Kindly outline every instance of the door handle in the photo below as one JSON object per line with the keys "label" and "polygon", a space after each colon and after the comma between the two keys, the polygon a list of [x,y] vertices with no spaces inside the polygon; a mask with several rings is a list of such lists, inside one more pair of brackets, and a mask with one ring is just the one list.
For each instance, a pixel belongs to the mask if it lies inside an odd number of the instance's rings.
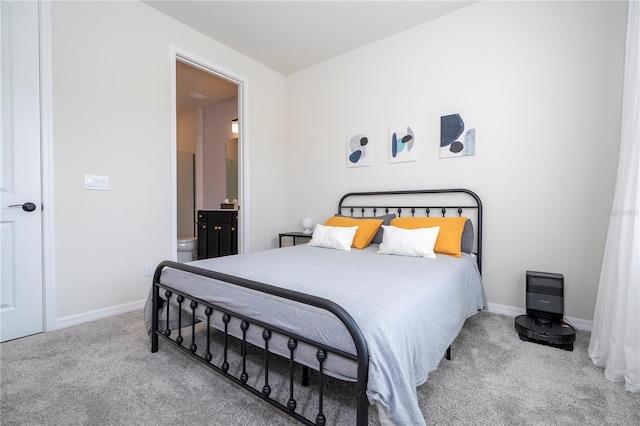
{"label": "door handle", "polygon": [[20,207],[26,212],[32,212],[36,210],[36,206],[34,203],[30,202],[27,202],[23,204],[18,204],[7,206],[10,207]]}

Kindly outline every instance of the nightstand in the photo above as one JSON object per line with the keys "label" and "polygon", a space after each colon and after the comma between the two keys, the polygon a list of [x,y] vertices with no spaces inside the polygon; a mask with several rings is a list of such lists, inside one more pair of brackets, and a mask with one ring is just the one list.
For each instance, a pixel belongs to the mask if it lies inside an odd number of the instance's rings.
{"label": "nightstand", "polygon": [[279,233],[279,247],[283,247],[283,238],[285,237],[289,237],[293,239],[293,245],[296,245],[299,239],[302,239],[309,240],[312,238],[312,234],[306,234],[302,232],[285,232],[283,233]]}

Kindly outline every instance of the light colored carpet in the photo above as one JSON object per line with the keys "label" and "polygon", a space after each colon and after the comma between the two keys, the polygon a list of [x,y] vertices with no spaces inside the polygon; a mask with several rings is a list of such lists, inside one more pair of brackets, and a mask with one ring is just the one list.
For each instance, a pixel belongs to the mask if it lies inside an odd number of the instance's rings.
{"label": "light colored carpet", "polygon": [[[159,353],[150,354],[148,339],[144,330],[142,312],[138,311],[53,332],[0,344],[1,425],[161,425],[178,424],[201,425],[295,425],[295,421],[169,345],[161,343]],[[626,392],[623,385],[609,382],[603,376],[603,371],[593,366],[587,355],[589,333],[579,331],[573,352],[521,341],[513,326],[513,318],[482,312],[468,320],[453,346],[453,361],[442,360],[439,367],[418,390],[419,402],[428,425],[640,425],[640,395]],[[330,379],[326,387],[331,393],[328,424],[352,424],[354,416],[349,408],[353,400],[354,385]],[[313,401],[302,390],[299,405]],[[371,425],[376,421],[375,411],[371,409]],[[285,368],[274,361],[275,371]],[[311,386],[318,381],[312,373]],[[273,394],[287,394],[286,389]]]}

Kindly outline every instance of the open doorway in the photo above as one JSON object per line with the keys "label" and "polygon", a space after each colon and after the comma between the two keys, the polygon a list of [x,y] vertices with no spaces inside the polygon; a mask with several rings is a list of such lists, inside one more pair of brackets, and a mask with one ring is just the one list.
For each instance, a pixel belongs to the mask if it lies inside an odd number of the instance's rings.
{"label": "open doorway", "polygon": [[[175,60],[174,115],[172,161],[172,236],[174,251],[174,259],[182,262],[204,258],[243,252],[244,244],[246,208],[240,215],[240,208],[245,207],[243,202],[243,166],[242,109],[242,81],[215,70],[212,66],[176,53]],[[210,211],[217,221],[218,216],[229,219],[230,223],[218,223],[210,227],[206,222]],[[212,244],[214,233],[217,242]]]}

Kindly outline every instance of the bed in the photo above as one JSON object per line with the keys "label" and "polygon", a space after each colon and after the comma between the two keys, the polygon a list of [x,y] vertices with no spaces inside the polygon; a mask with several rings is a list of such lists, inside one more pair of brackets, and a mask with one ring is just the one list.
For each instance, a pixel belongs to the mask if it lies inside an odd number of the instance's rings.
{"label": "bed", "polygon": [[[304,424],[325,424],[332,421],[325,416],[325,376],[356,383],[355,421],[359,426],[368,424],[369,404],[376,404],[382,423],[407,424],[425,424],[416,397],[416,387],[424,382],[450,348],[467,318],[486,306],[480,277],[482,254],[482,203],[476,194],[466,189],[423,190],[348,193],[340,199],[336,216],[328,219],[324,226],[317,226],[310,244],[261,251],[182,264],[166,261],[158,265],[145,309],[145,323],[151,338],[151,352],[157,352],[160,339],[175,346]],[[458,252],[451,254],[404,255],[378,253],[394,249],[391,237],[397,232],[405,242],[407,237],[424,239],[425,232],[433,232],[431,217],[438,223],[438,240],[430,245],[436,250],[445,237],[451,223],[455,223]],[[382,222],[364,247],[343,250],[322,246],[322,231],[346,233],[354,222],[360,224],[353,232],[365,229],[365,224]],[[315,418],[311,419],[299,405],[301,391],[308,382],[309,368],[316,373],[319,381],[314,399]],[[276,381],[284,390],[276,391],[270,365],[275,359],[288,361],[287,381]],[[259,347],[260,369],[249,371],[247,358]],[[295,373],[302,365],[302,378]]]}

